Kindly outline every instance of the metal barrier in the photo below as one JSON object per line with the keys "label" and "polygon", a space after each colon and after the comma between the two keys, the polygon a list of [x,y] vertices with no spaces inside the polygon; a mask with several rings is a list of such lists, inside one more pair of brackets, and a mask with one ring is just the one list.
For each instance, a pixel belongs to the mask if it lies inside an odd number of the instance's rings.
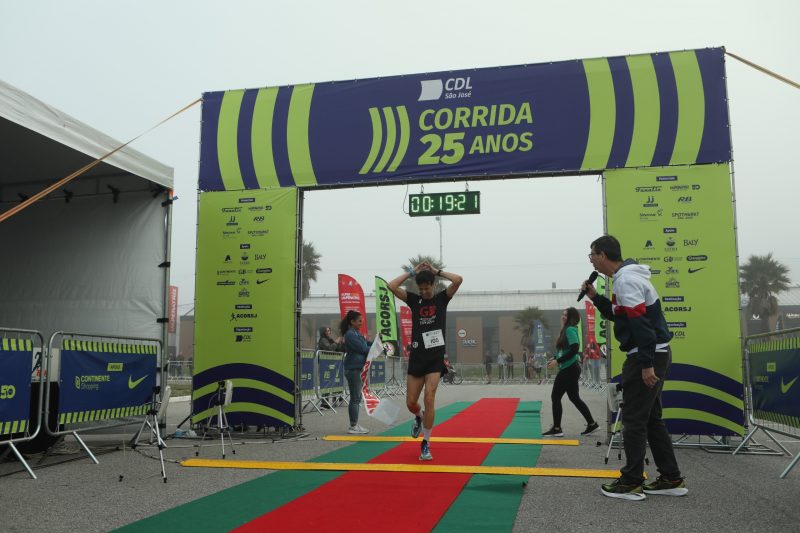
{"label": "metal barrier", "polygon": [[[47,433],[52,436],[72,435],[94,463],[99,463],[77,432],[128,425],[135,421],[130,418],[146,417],[152,405],[153,398],[162,389],[158,386],[163,378],[161,370],[162,342],[156,339],[88,334],[57,331],[51,336],[48,343],[46,373],[48,387],[44,404],[43,425]],[[53,382],[59,384],[56,427],[50,426],[50,397]],[[104,404],[98,404],[96,396],[83,395],[81,391],[99,391],[103,389],[117,388],[116,395]],[[104,422],[123,419],[128,421],[110,424]],[[105,365],[104,371],[98,371],[98,363]],[[154,361],[149,361],[149,356],[155,356]],[[128,370],[132,367],[135,375]]]}
{"label": "metal barrier", "polygon": [[[42,422],[42,407],[45,375],[41,364],[44,347],[44,338],[40,332],[32,330],[0,328],[0,368],[2,372],[0,379],[0,445],[7,445],[33,479],[38,479],[14,444],[32,440],[40,433]],[[31,383],[38,381],[38,398],[35,410],[31,410]],[[35,416],[35,429],[31,433],[31,427]]]}
{"label": "metal barrier", "polygon": [[487,373],[487,365],[482,363],[472,363],[466,364],[458,363],[454,365],[456,369],[463,377],[465,382],[472,383],[499,384],[551,384],[558,370],[550,370],[545,366],[540,368],[520,362],[513,365],[513,380],[512,375],[506,364],[500,367],[494,363],[488,367],[491,372]]}
{"label": "metal barrier", "polygon": [[320,400],[318,390],[318,377],[317,354],[314,350],[301,350],[300,390],[301,392],[301,411],[304,412],[306,407],[310,405],[321,415],[323,414],[320,408]]}
{"label": "metal barrier", "polygon": [[334,405],[338,403],[340,398],[344,398],[347,394],[347,387],[344,374],[344,353],[318,350],[316,354],[317,368],[317,389],[318,397],[322,405],[329,408],[335,412]]}
{"label": "metal barrier", "polygon": [[[741,443],[734,451],[734,455],[750,442],[758,430],[764,432],[788,457],[793,455],[773,436],[774,432],[800,441],[800,384],[796,384],[800,376],[800,327],[782,331],[750,336],[746,337],[744,343],[745,373],[745,406],[748,420],[752,427]],[[784,479],[800,460],[800,454],[797,453],[779,477]]]}
{"label": "metal barrier", "polygon": [[193,361],[179,360],[172,360],[167,362],[166,367],[166,379],[167,383],[186,384],[192,384],[193,368]]}

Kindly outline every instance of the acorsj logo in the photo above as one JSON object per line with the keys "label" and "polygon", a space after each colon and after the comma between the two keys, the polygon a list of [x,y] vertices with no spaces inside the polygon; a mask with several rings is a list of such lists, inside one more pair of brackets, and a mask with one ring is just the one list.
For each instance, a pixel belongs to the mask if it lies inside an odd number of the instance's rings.
{"label": "acorsj logo", "polygon": [[444,82],[440,79],[428,80],[420,80],[420,95],[417,101],[422,101],[439,100],[445,93],[445,99],[460,98],[467,98],[471,97],[472,86],[470,77],[458,77],[454,78],[447,78]]}

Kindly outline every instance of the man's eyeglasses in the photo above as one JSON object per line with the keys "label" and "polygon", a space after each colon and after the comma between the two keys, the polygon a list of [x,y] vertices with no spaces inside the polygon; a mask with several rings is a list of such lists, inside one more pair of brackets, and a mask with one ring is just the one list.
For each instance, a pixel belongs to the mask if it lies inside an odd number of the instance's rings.
{"label": "man's eyeglasses", "polygon": [[590,259],[594,256],[600,256],[601,254],[601,252],[595,252],[593,251],[588,254],[589,259]]}

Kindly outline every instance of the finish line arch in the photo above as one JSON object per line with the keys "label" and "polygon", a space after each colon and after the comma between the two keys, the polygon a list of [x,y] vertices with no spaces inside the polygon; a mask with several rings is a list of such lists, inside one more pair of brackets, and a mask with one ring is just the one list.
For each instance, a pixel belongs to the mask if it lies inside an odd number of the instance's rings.
{"label": "finish line arch", "polygon": [[[742,435],[744,426],[736,240],[732,200],[731,146],[723,48],[704,49],[288,86],[204,93],[203,98],[199,184],[193,394],[193,421],[202,421],[215,411],[210,404],[220,380],[234,380],[234,400],[228,411],[231,424],[281,427],[299,424],[299,292],[303,191],[316,188],[603,173],[605,230],[621,239],[625,253],[650,265],[675,338],[673,372],[664,392],[665,418],[672,434]],[[621,360],[614,358],[610,375],[619,375]]]}

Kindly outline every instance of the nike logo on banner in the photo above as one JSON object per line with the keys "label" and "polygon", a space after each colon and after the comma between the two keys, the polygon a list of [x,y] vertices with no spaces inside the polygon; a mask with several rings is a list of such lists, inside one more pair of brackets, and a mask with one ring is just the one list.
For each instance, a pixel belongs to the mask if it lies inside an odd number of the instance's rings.
{"label": "nike logo on banner", "polygon": [[786,394],[788,391],[794,384],[797,381],[798,377],[796,377],[786,384],[784,384],[783,377],[781,379],[781,390],[782,394]]}
{"label": "nike logo on banner", "polygon": [[695,268],[697,269],[689,268],[687,272],[691,274],[697,272],[704,269],[706,267],[702,267],[700,268]]}
{"label": "nike logo on banner", "polygon": [[256,280],[257,285],[258,284],[262,284],[268,281],[269,281],[269,279],[266,279],[262,280]]}
{"label": "nike logo on banner", "polygon": [[137,380],[133,381],[129,375],[128,385],[129,389],[133,389],[137,386],[144,380],[148,377],[146,376],[145,376]]}

